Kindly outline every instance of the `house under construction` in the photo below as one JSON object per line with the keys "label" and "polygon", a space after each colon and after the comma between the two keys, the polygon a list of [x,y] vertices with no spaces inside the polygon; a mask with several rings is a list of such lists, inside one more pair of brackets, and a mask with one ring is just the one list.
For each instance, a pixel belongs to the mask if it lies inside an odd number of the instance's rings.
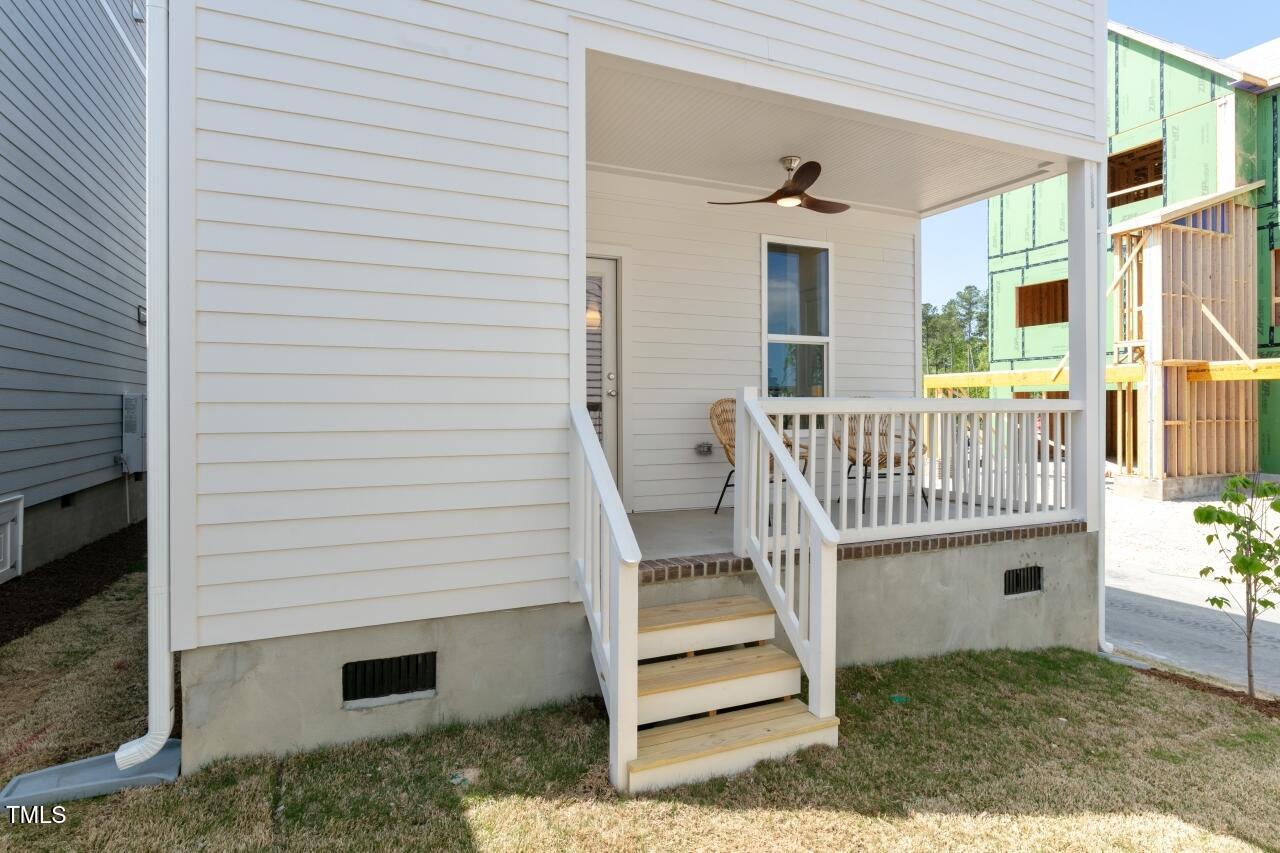
{"label": "house under construction", "polygon": [[[1280,157],[1280,38],[1222,61],[1112,22],[1108,42],[1109,234],[1107,361],[1107,449],[1110,475],[1127,489],[1162,498],[1212,493],[1229,474],[1258,471],[1280,473],[1280,394],[1271,381],[1280,379],[1276,275],[1280,264],[1277,168]],[[1058,177],[1007,193],[989,201],[990,369],[988,373],[925,376],[925,387],[934,393],[963,394],[973,387],[990,387],[992,396],[1065,396],[1067,376],[1066,184]]]}

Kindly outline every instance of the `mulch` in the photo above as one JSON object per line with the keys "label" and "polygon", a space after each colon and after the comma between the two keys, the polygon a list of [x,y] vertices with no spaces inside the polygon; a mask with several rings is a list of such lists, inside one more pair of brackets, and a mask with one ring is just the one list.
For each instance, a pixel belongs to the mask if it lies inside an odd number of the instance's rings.
{"label": "mulch", "polygon": [[1249,697],[1245,692],[1234,690],[1178,673],[1153,668],[1140,671],[1151,677],[1178,684],[1196,691],[1226,697],[1242,705],[1274,718],[1280,719],[1280,699],[1268,699]]}
{"label": "mulch", "polygon": [[145,571],[146,547],[146,523],[139,522],[0,585],[0,644],[7,643],[49,622],[103,590],[129,571]]}

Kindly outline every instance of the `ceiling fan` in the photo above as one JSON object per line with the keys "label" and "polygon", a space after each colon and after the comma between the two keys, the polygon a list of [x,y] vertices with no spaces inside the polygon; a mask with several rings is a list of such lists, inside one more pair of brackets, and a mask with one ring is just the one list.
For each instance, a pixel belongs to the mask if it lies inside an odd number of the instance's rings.
{"label": "ceiling fan", "polygon": [[766,197],[749,201],[721,202],[710,201],[709,204],[724,205],[732,205],[756,203],[774,203],[783,207],[794,207],[799,206],[816,212],[830,214],[840,213],[850,209],[848,204],[820,199],[808,195],[806,191],[819,177],[821,170],[820,164],[814,160],[801,164],[801,158],[796,156],[785,156],[779,160],[787,171],[787,178],[782,187]]}

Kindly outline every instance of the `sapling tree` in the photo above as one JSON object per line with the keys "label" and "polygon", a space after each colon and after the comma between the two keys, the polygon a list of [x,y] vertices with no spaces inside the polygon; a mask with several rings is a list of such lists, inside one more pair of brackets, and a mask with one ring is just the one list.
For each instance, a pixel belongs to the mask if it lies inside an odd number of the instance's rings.
{"label": "sapling tree", "polygon": [[1257,482],[1245,476],[1236,476],[1229,480],[1221,497],[1222,505],[1202,505],[1193,510],[1196,523],[1214,527],[1206,537],[1207,544],[1216,545],[1226,561],[1226,567],[1205,566],[1200,572],[1201,577],[1210,578],[1222,586],[1221,593],[1208,597],[1208,604],[1227,612],[1233,603],[1243,618],[1231,614],[1232,620],[1242,630],[1245,644],[1248,696],[1255,696],[1254,667],[1254,627],[1259,613],[1274,608],[1280,593],[1280,529],[1275,525],[1276,515],[1280,513],[1280,484]]}

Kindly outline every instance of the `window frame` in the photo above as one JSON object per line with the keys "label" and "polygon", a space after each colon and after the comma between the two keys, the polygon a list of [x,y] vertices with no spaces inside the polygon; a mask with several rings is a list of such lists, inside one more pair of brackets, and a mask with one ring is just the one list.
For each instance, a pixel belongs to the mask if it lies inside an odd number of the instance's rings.
{"label": "window frame", "polygon": [[[1018,330],[1070,324],[1069,311],[1070,289],[1069,280],[1066,276],[1034,282],[1026,282],[1016,285],[1014,296],[1014,329]],[[1023,305],[1024,295],[1034,288],[1043,288],[1050,285],[1061,285],[1062,292],[1059,298],[1065,303],[1063,319],[1031,323],[1024,323],[1024,314],[1028,313]]]}
{"label": "window frame", "polygon": [[[823,348],[824,397],[832,397],[834,378],[833,371],[835,344],[835,276],[836,272],[834,242],[761,233],[760,237],[761,323],[760,397],[769,398],[768,365],[768,348],[770,343],[821,344]],[[769,247],[771,243],[780,245],[822,249],[826,250],[827,270],[827,332],[826,336],[771,334],[768,329],[769,315]]]}
{"label": "window frame", "polygon": [[[1159,138],[1108,153],[1107,161],[1107,210],[1152,198],[1156,195],[1163,195],[1166,185],[1168,168],[1164,141]],[[1159,179],[1118,189],[1112,188],[1113,159],[1132,155],[1142,149],[1158,150],[1160,169]],[[1142,198],[1126,198],[1139,193],[1145,193]]]}

